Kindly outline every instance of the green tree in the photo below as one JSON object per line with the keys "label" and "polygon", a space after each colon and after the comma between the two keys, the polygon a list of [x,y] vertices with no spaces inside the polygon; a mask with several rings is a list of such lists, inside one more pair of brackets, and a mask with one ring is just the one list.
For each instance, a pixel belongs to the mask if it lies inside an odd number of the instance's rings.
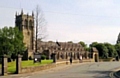
{"label": "green tree", "polygon": [[93,47],[97,47],[95,46],[99,43],[95,42],[92,42],[89,46],[89,50],[91,53],[91,48]]}
{"label": "green tree", "polygon": [[88,46],[92,47],[95,47],[98,43],[99,42],[94,42]]}
{"label": "green tree", "polygon": [[24,39],[22,32],[20,31],[19,30],[16,26],[14,29],[14,31],[13,38],[14,36],[13,40],[14,50],[14,54],[17,55],[18,53],[22,54],[25,49],[26,49],[23,42],[23,37]]}
{"label": "green tree", "polygon": [[88,45],[84,43],[86,42],[81,41],[79,42],[78,43],[82,45],[82,48],[83,46],[85,50],[88,51],[89,51],[89,47],[86,46]]}
{"label": "green tree", "polygon": [[120,43],[119,43],[114,45],[117,52],[120,58]]}
{"label": "green tree", "polygon": [[0,29],[0,43],[1,43],[0,47],[1,53],[0,54],[6,54],[11,55],[12,50],[13,52],[13,47],[12,43],[11,34],[9,31],[9,28],[7,27],[3,27],[5,28]]}
{"label": "green tree", "polygon": [[82,45],[82,47],[86,47],[88,46],[84,43],[86,42],[81,41],[78,43]]}
{"label": "green tree", "polygon": [[8,56],[15,55],[15,57],[18,53],[22,54],[22,53],[25,49],[25,47],[23,41],[23,35],[21,31],[19,31],[17,27],[13,28],[15,27],[11,27],[7,28],[9,27],[5,27],[1,29],[0,30],[0,44],[1,42],[0,49],[0,55],[5,54],[10,55]]}
{"label": "green tree", "polygon": [[102,59],[103,58],[108,58],[108,56],[109,56],[107,47],[102,43],[92,42],[94,43],[90,44],[90,47],[96,47],[97,51],[98,49],[99,55]]}
{"label": "green tree", "polygon": [[109,43],[104,43],[105,47],[106,46],[108,50],[109,57],[116,57],[117,55],[116,49],[115,49],[114,45],[113,45]]}
{"label": "green tree", "polygon": [[102,48],[103,48],[102,53],[103,53],[102,58],[108,58],[108,56],[109,56],[107,47],[103,45]]}

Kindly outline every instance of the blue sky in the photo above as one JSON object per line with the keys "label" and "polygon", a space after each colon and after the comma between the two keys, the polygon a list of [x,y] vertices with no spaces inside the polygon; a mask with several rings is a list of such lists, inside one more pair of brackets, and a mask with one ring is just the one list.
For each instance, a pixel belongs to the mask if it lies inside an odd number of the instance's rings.
{"label": "blue sky", "polygon": [[112,44],[115,44],[119,33],[120,31],[120,0],[2,0],[0,3],[0,23],[0,27],[9,26],[14,26],[15,16],[16,11],[20,13],[20,12],[23,7],[24,13],[28,13],[31,14],[35,9],[38,4],[41,8],[44,14],[44,15],[47,22],[46,28],[47,26],[47,33],[48,35],[44,41],[54,41],[59,40],[57,41],[63,42],[72,41],[76,43],[76,42],[83,41],[87,44],[89,44],[96,41],[99,42],[108,42]]}

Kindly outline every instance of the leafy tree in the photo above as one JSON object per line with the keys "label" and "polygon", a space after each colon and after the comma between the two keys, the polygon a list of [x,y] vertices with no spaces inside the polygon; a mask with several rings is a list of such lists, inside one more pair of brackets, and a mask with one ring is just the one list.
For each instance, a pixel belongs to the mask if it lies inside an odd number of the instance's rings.
{"label": "leafy tree", "polygon": [[116,49],[115,48],[112,44],[108,43],[104,43],[105,47],[106,46],[108,50],[109,57],[116,57],[117,55]]}
{"label": "leafy tree", "polygon": [[120,58],[120,43],[119,43],[114,45],[117,52]]}
{"label": "leafy tree", "polygon": [[90,48],[88,47],[85,48],[86,51],[90,51]]}
{"label": "leafy tree", "polygon": [[13,47],[12,42],[11,33],[9,32],[9,28],[7,27],[3,27],[5,28],[0,29],[0,43],[1,43],[0,47],[1,53],[0,54],[7,54],[11,55],[12,50],[13,52]]}
{"label": "leafy tree", "polygon": [[1,42],[0,49],[0,55],[7,54],[10,56],[12,55],[13,56],[14,55],[15,57],[18,53],[22,54],[22,53],[25,49],[25,47],[23,41],[23,35],[21,31],[19,31],[17,27],[13,28],[14,27],[8,27],[10,28],[6,27],[5,27],[1,29],[0,30],[0,44]]}
{"label": "leafy tree", "polygon": [[86,42],[81,41],[78,43],[82,45],[82,47],[84,47],[86,51],[89,51],[89,47],[88,49],[87,44],[84,43]]}
{"label": "leafy tree", "polygon": [[95,46],[99,43],[95,42],[91,42],[93,43],[89,45],[89,50],[87,50],[91,52],[91,48],[93,47],[97,47]]}
{"label": "leafy tree", "polygon": [[90,44],[90,47],[94,47],[99,43],[97,42],[92,42],[94,43]]}
{"label": "leafy tree", "polygon": [[25,47],[23,41],[23,35],[21,31],[18,31],[20,30],[16,27],[14,28],[14,32],[13,36],[14,36],[13,40],[14,44],[13,42],[14,48],[14,54],[17,55],[18,53],[22,54],[25,49]]}
{"label": "leafy tree", "polygon": [[92,42],[94,43],[90,44],[90,47],[96,47],[99,53],[99,56],[103,58],[108,58],[109,54],[108,56],[108,50],[106,46],[102,43]]}
{"label": "leafy tree", "polygon": [[102,53],[103,53],[102,58],[108,58],[108,56],[109,56],[107,47],[104,45],[102,45],[102,50],[103,48]]}
{"label": "leafy tree", "polygon": [[104,43],[92,42],[94,43],[90,44],[90,47],[96,47],[99,52],[99,56],[103,58],[114,57],[118,56],[119,55],[120,57],[120,44],[119,43],[115,45],[113,45],[109,43]]}
{"label": "leafy tree", "polygon": [[82,45],[82,47],[86,47],[87,45],[82,41],[81,41],[78,43]]}

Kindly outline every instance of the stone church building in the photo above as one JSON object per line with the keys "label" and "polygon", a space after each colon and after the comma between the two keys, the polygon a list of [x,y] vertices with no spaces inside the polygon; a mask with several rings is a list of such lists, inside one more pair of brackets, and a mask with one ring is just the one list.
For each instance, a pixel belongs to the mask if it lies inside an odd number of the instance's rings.
{"label": "stone church building", "polygon": [[24,37],[23,42],[25,43],[25,47],[27,47],[27,50],[25,54],[27,58],[30,56],[32,56],[34,51],[34,15],[33,11],[31,15],[27,14],[24,14],[22,9],[21,14],[18,14],[16,11],[15,20],[15,26],[17,26],[18,27],[20,31],[22,31]]}
{"label": "stone church building", "polygon": [[[91,57],[89,57],[89,52],[85,51],[85,50],[81,45],[77,43],[73,43],[59,42],[60,46],[57,45],[56,42],[41,42],[39,40],[37,45],[39,46],[37,48],[39,52],[47,56],[47,59],[51,59],[53,57],[51,56],[53,52],[54,53],[56,54],[56,58],[59,60],[64,59],[68,59],[68,57],[72,57],[74,59],[78,59],[80,54],[81,56],[82,54],[83,58],[87,59]],[[31,15],[27,14],[24,14],[23,11],[23,9],[19,15],[16,11],[15,20],[15,27],[16,25],[19,29],[19,30],[23,32],[23,37],[24,35],[23,43],[24,41],[26,48],[27,46],[27,52],[26,50],[25,55],[28,59],[29,56],[33,57],[33,52],[35,51],[35,47],[34,34],[34,15],[33,11]]]}
{"label": "stone church building", "polygon": [[56,58],[59,60],[64,59],[68,59],[68,57],[72,56],[73,59],[78,59],[80,54],[84,57],[82,58],[86,58],[87,60],[88,56],[88,52],[84,50],[84,49],[81,45],[77,43],[73,43],[59,42],[60,46],[57,45],[56,42],[39,42],[38,44],[38,48],[39,52],[41,52],[46,55],[48,59],[50,59],[53,52],[54,53],[56,54]]}

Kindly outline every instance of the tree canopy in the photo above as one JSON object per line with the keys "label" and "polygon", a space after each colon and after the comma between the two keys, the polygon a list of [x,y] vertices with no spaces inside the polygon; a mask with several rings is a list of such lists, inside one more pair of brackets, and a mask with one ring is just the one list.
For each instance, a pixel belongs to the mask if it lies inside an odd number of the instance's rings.
{"label": "tree canopy", "polygon": [[120,45],[116,44],[117,45],[113,45],[109,43],[102,43],[92,42],[94,43],[90,44],[90,47],[96,47],[99,52],[99,56],[102,58],[114,57],[118,56],[119,51],[120,53],[119,47],[120,49]]}
{"label": "tree canopy", "polygon": [[82,47],[86,47],[87,45],[82,41],[81,41],[78,43],[82,45]]}
{"label": "tree canopy", "polygon": [[22,52],[26,49],[25,46],[23,42],[23,35],[21,31],[18,31],[20,30],[16,27],[3,27],[5,28],[0,29],[0,55],[5,54],[6,54],[11,56],[12,54],[17,55],[18,53],[22,54]]}
{"label": "tree canopy", "polygon": [[85,50],[88,51],[89,51],[89,47],[86,46],[88,45],[84,43],[86,42],[81,41],[77,43],[81,44],[82,48],[83,46]]}

